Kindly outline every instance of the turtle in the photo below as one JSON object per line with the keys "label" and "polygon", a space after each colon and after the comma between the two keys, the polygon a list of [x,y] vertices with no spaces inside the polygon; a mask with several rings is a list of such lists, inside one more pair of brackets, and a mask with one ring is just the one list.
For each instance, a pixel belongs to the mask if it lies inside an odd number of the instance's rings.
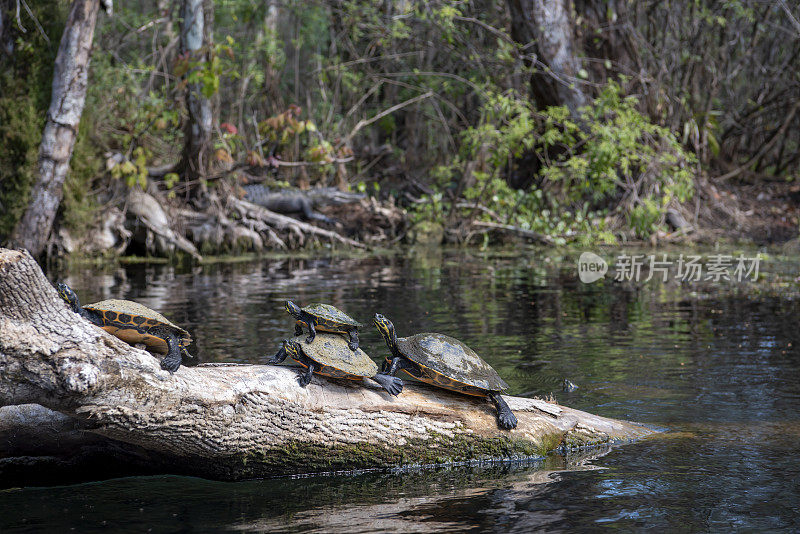
{"label": "turtle", "polygon": [[82,307],[75,292],[65,283],[58,283],[57,288],[58,294],[70,307],[73,311],[109,333],[130,344],[142,343],[155,352],[166,355],[160,363],[161,368],[170,372],[175,372],[181,364],[195,364],[197,359],[188,352],[187,347],[192,341],[191,335],[185,330],[175,325],[159,313],[141,304],[132,301],[111,299],[87,305]]}
{"label": "turtle", "polygon": [[500,394],[509,387],[495,370],[463,342],[446,335],[435,333],[421,333],[405,338],[397,338],[393,323],[381,314],[375,314],[374,323],[384,339],[391,353],[384,362],[382,371],[391,376],[400,370],[423,382],[461,393],[490,399],[496,407],[498,423],[501,429],[514,429],[517,425],[517,419]]}
{"label": "turtle", "polygon": [[306,341],[310,344],[314,340],[317,330],[330,333],[348,334],[349,338],[349,346],[352,351],[356,351],[359,346],[358,329],[362,325],[334,306],[320,303],[314,304],[301,308],[290,300],[285,303],[286,311],[296,319],[295,330],[295,336],[302,336],[304,326],[308,327],[309,335]]}
{"label": "turtle", "polygon": [[395,396],[402,392],[403,386],[402,379],[378,372],[378,367],[372,359],[362,350],[351,351],[347,342],[340,336],[322,333],[316,336],[311,342],[300,337],[284,340],[282,346],[272,359],[268,360],[268,364],[281,364],[289,355],[307,369],[297,378],[300,386],[305,387],[309,384],[314,373],[333,378],[340,378],[358,380],[368,377],[379,383],[386,391]]}

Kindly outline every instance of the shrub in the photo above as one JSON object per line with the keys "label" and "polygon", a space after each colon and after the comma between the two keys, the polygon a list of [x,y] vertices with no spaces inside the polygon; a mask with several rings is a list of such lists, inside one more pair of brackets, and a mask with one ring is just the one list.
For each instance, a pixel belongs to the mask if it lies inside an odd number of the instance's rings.
{"label": "shrub", "polygon": [[[537,111],[530,102],[511,93],[493,93],[487,98],[479,124],[464,131],[461,154],[452,164],[439,169],[438,175],[452,178],[467,161],[484,161],[483,169],[473,172],[474,182],[464,189],[464,198],[485,209],[476,212],[478,218],[510,224],[564,239],[586,234],[604,241],[613,239],[610,231],[629,223],[639,237],[646,237],[656,229],[665,207],[673,201],[683,202],[693,196],[693,170],[697,159],[685,150],[669,130],[650,121],[636,109],[636,97],[621,97],[619,83],[609,82],[592,105],[582,109],[574,119],[565,107],[551,107]],[[512,189],[502,177],[512,161],[532,151],[541,163],[532,188],[527,191]]]}

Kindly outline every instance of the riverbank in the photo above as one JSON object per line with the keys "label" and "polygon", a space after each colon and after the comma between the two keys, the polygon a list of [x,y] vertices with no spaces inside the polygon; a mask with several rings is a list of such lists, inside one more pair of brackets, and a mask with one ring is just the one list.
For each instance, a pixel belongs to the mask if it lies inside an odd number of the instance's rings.
{"label": "riverbank", "polygon": [[[50,255],[70,257],[70,261],[101,262],[115,258],[125,262],[148,261],[218,261],[264,254],[302,253],[320,249],[372,253],[402,245],[447,245],[497,247],[528,243],[554,247],[571,244],[581,246],[610,244],[581,235],[551,236],[495,222],[457,218],[441,222],[415,219],[393,203],[367,197],[346,205],[320,208],[320,212],[334,219],[334,224],[305,222],[290,215],[282,215],[230,195],[224,203],[213,202],[203,211],[191,209],[161,195],[132,190],[119,207],[111,207],[99,216],[101,224],[78,233],[61,228],[51,242]],[[664,220],[670,220],[677,212],[685,225],[670,230],[667,223],[647,239],[637,239],[625,230],[616,234],[616,244],[626,246],[708,245],[726,243],[730,246],[781,246],[788,252],[800,250],[796,243],[798,212],[793,198],[800,194],[800,185],[785,184],[767,193],[762,187],[749,186],[745,194],[734,194],[733,186],[717,187],[709,184],[705,192],[698,192],[694,214],[689,204],[665,213]],[[124,217],[120,208],[127,209]]]}

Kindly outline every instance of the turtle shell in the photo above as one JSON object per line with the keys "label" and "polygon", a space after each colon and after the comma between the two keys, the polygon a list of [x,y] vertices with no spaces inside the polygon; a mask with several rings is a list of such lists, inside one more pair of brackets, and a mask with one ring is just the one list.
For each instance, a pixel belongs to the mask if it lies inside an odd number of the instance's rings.
{"label": "turtle shell", "polygon": [[155,327],[166,327],[173,330],[179,336],[181,345],[186,346],[190,344],[192,340],[191,335],[185,330],[172,323],[161,314],[141,304],[132,301],[124,300],[110,299],[87,305],[83,308],[97,312],[103,317],[104,323],[102,328],[113,335],[129,343],[143,343],[152,349],[165,354],[169,351],[166,341],[152,332]]}
{"label": "turtle shell", "polygon": [[328,304],[319,303],[306,306],[302,310],[311,315],[321,322],[326,322],[332,325],[345,325],[359,327],[362,325],[342,311],[334,306]]}
{"label": "turtle shell", "polygon": [[434,383],[447,388],[474,394],[475,388],[486,392],[506,390],[508,386],[493,368],[464,343],[454,338],[439,333],[421,333],[413,336],[397,339],[397,345],[402,354],[422,367],[423,373],[429,375]]}
{"label": "turtle shell", "polygon": [[[346,340],[340,336],[328,334],[318,334],[312,342],[308,344],[302,336],[294,338],[295,342],[299,343],[305,355],[323,366],[337,370],[347,375],[362,377],[372,377],[378,374],[378,365],[360,348],[355,351],[351,350]],[[334,374],[332,373],[325,373],[323,368],[323,374]]]}

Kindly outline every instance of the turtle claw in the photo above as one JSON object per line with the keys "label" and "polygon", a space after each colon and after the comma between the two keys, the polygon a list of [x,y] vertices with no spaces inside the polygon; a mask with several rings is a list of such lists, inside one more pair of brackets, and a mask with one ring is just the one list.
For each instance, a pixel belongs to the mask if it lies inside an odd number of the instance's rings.
{"label": "turtle claw", "polygon": [[310,383],[311,379],[311,375],[307,373],[303,373],[305,374],[300,375],[297,380],[299,385],[304,388]]}
{"label": "turtle claw", "polygon": [[391,394],[395,396],[397,396],[401,393],[403,389],[403,384],[401,380],[399,383],[397,383],[393,384],[386,388],[386,391]]}
{"label": "turtle claw", "polygon": [[516,416],[509,410],[498,413],[498,420],[499,426],[503,429],[511,429],[516,428],[518,422]]}
{"label": "turtle claw", "polygon": [[160,367],[164,370],[169,371],[167,372],[173,373],[177,371],[181,364],[181,360],[179,356],[177,359],[173,358],[165,357],[160,363]]}
{"label": "turtle claw", "polygon": [[392,395],[397,396],[403,391],[404,384],[400,378],[391,376],[383,373],[379,373],[372,378],[381,385],[386,391]]}

